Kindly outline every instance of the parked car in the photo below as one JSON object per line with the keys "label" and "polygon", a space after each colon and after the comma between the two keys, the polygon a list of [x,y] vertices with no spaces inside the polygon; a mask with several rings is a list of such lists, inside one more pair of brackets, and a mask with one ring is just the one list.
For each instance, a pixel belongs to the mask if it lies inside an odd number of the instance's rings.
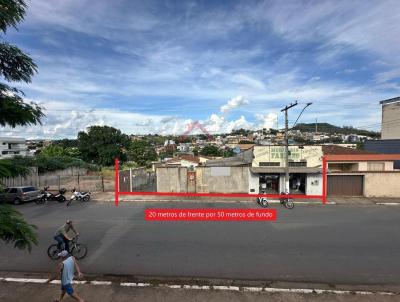
{"label": "parked car", "polygon": [[16,205],[21,203],[24,202],[33,201],[39,198],[41,191],[36,188],[37,187],[31,186],[23,186],[19,187],[9,187],[4,190],[0,193],[0,202],[3,203],[12,203]]}

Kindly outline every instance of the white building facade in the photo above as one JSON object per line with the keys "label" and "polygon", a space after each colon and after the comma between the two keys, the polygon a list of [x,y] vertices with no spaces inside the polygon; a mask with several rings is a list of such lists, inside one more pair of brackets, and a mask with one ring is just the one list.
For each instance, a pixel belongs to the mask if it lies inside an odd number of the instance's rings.
{"label": "white building facade", "polygon": [[[285,146],[269,145],[271,146],[255,146],[253,152],[254,158],[252,164],[249,182],[249,193],[257,193],[278,194],[285,191]],[[321,146],[289,146],[289,167],[290,179],[289,181],[291,194],[310,195],[322,195],[322,162],[323,152]]]}
{"label": "white building facade", "polygon": [[28,155],[28,151],[27,147],[25,138],[4,137],[0,137],[0,159],[8,158],[12,158],[16,156],[26,156]]}

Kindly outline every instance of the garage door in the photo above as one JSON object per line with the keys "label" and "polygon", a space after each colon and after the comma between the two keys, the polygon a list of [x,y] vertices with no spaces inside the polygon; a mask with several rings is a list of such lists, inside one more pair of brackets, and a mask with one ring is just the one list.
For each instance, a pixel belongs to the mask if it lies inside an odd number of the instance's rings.
{"label": "garage door", "polygon": [[328,196],[363,196],[363,176],[357,175],[329,175],[327,185],[327,192]]}

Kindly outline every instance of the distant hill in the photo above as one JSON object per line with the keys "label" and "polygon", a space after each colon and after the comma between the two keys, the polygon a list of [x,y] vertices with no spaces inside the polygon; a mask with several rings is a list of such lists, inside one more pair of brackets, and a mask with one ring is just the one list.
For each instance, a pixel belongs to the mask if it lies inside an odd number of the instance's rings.
{"label": "distant hill", "polygon": [[[333,133],[348,135],[349,134],[355,134],[368,136],[373,137],[380,137],[380,133],[378,132],[371,131],[354,128],[351,126],[345,126],[341,127],[337,126],[327,123],[319,123],[317,124],[318,132],[321,132],[333,134],[335,134]],[[299,130],[303,132],[314,132],[315,130],[315,123],[299,123],[292,129],[297,130]]]}

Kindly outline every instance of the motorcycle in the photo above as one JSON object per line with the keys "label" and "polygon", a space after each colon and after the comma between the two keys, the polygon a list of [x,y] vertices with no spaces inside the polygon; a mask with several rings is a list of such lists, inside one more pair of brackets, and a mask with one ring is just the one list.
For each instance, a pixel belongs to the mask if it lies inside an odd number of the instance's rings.
{"label": "motorcycle", "polygon": [[[262,207],[267,207],[269,206],[268,199],[265,197],[257,197],[257,200],[256,200],[258,204]],[[266,189],[262,188],[260,188],[260,194],[266,194]]]}
{"label": "motorcycle", "polygon": [[66,193],[66,189],[65,188],[61,188],[57,194],[54,194],[48,191],[49,190],[49,186],[46,186],[41,192],[41,193],[36,201],[37,204],[42,204],[49,200],[53,200],[57,201],[61,203],[66,201],[66,199],[64,195]]}
{"label": "motorcycle", "polygon": [[[287,193],[283,192],[281,192],[281,196],[279,200],[280,200],[280,204],[281,204],[288,209],[293,209],[294,207],[294,202],[293,198],[289,198],[284,195],[288,195]],[[257,197],[257,203],[262,207],[268,207],[269,205],[268,199],[265,197]],[[266,194],[266,191],[260,189],[260,194]]]}
{"label": "motorcycle", "polygon": [[86,202],[90,200],[91,194],[91,192],[80,192],[75,189],[77,188],[75,188],[71,191],[73,192],[72,196],[71,196],[69,201],[67,202],[67,206],[69,206],[72,202],[74,200],[78,200]]}

